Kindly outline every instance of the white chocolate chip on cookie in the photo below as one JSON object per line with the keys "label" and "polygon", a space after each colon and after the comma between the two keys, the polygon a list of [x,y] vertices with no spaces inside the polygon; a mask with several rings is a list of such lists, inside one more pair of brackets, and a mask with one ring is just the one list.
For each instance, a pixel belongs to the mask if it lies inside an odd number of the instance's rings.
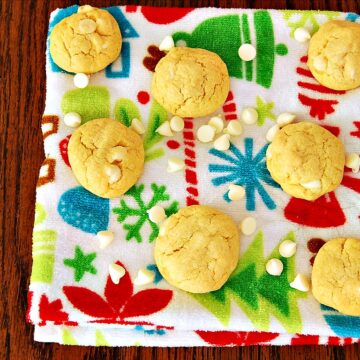
{"label": "white chocolate chip on cookie", "polygon": [[90,34],[95,32],[97,26],[96,22],[91,19],[81,19],[79,23],[79,29],[80,33],[85,34]]}
{"label": "white chocolate chip on cookie", "polygon": [[121,177],[121,170],[118,166],[110,164],[105,167],[105,173],[107,177],[108,175],[108,180],[109,184],[113,184],[119,181]]}

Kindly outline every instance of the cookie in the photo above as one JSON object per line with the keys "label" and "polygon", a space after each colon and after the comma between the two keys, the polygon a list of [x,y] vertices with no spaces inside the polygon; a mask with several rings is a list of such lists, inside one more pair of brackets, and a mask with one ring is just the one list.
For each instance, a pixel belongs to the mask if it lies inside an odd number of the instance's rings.
{"label": "cookie", "polygon": [[162,58],[156,66],[151,88],[153,97],[168,111],[172,114],[182,117],[199,117],[207,115],[217,110],[226,100],[229,90],[230,82],[227,68],[225,64],[218,55],[212,52],[202,49],[180,47],[171,49],[166,56]]}
{"label": "cookie", "polygon": [[273,179],[278,182],[285,192],[297,198],[309,200],[315,200],[324,194],[334,190],[342,181],[345,159],[344,147],[340,140],[324,128],[309,122],[301,122],[296,124],[290,124],[282,128],[275,136],[273,142],[269,145],[266,156],[267,162],[267,167]]}
{"label": "cookie", "polygon": [[80,6],[77,13],[65,18],[56,25],[53,29],[50,36],[50,53],[55,63],[61,68],[69,72],[90,74],[102,70],[116,59],[120,55],[122,36],[118,24],[112,15],[107,11],[95,8],[85,4],[85,6]]}
{"label": "cookie", "polygon": [[326,242],[321,248],[316,256],[313,266],[312,275],[312,291],[314,296],[320,303],[331,307],[344,314],[356,316],[360,316],[360,240],[353,238],[336,238]]}
{"label": "cookie", "polygon": [[95,195],[105,198],[111,198],[118,197],[123,194],[136,183],[143,170],[144,160],[144,153],[143,142],[139,135],[116,120],[108,119],[97,119],[88,122],[76,129],[70,139],[68,146],[68,155],[70,164],[73,172],[76,178],[82,186]]}
{"label": "cookie", "polygon": [[317,33],[313,35],[310,41],[308,53],[308,65],[314,77],[323,85],[331,89],[338,90],[346,90],[353,89],[360,86],[360,24],[352,22],[338,20],[334,20],[328,22],[321,26]]}
{"label": "cookie", "polygon": [[207,206],[194,205],[182,209],[177,213],[169,217],[161,226],[159,235],[156,240],[154,254],[156,263],[161,274],[173,286],[192,293],[205,293],[219,289],[227,280],[237,265],[239,256],[239,234],[237,226],[230,217],[218,210]]}

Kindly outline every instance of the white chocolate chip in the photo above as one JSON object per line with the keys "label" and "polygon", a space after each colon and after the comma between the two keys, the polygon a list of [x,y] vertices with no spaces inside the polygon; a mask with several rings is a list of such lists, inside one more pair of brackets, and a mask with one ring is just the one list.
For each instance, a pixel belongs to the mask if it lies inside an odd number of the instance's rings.
{"label": "white chocolate chip", "polygon": [[291,113],[285,112],[286,113],[282,113],[278,116],[276,121],[279,126],[279,127],[283,127],[291,123],[295,120],[296,117],[297,116]]}
{"label": "white chocolate chip", "polygon": [[286,240],[282,242],[279,247],[279,252],[282,257],[288,258],[292,256],[296,253],[296,250],[297,246],[295,242],[290,240]]}
{"label": "white chocolate chip", "polygon": [[121,266],[117,264],[113,263],[114,264],[110,264],[108,268],[109,274],[111,279],[114,284],[119,284],[120,280],[125,274],[125,269]]}
{"label": "white chocolate chip", "polygon": [[242,44],[239,49],[238,52],[239,57],[244,61],[249,61],[253,60],[256,56],[256,50],[254,46],[250,44]]}
{"label": "white chocolate chip", "polygon": [[298,274],[293,281],[289,284],[290,286],[291,287],[300,291],[305,292],[309,291],[310,287],[310,283],[308,278],[303,274]]}
{"label": "white chocolate chip", "polygon": [[301,43],[308,42],[306,41],[310,40],[311,36],[308,30],[302,27],[298,27],[294,32],[294,36],[295,40]]}
{"label": "white chocolate chip", "polygon": [[354,67],[349,67],[346,69],[349,76],[353,81],[356,77],[356,71]]}
{"label": "white chocolate chip", "polygon": [[270,259],[266,264],[266,270],[268,274],[275,276],[280,276],[283,271],[283,264],[280,259],[272,258],[274,259]]}
{"label": "white chocolate chip", "polygon": [[147,211],[150,221],[155,222],[153,223],[158,224],[160,223],[166,219],[166,214],[164,208],[158,205],[156,205]]}
{"label": "white chocolate chip", "polygon": [[319,55],[313,59],[313,65],[316,70],[321,72],[325,71],[327,67],[327,63],[325,58],[323,56]]}
{"label": "white chocolate chip", "polygon": [[77,12],[80,13],[85,13],[93,10],[94,8],[90,5],[84,5],[79,7]]}
{"label": "white chocolate chip", "polygon": [[234,184],[230,184],[229,187],[229,189],[228,196],[230,200],[235,201],[242,199],[245,195],[245,190],[242,186]]}
{"label": "white chocolate chip", "polygon": [[209,119],[208,125],[209,125],[215,128],[215,133],[217,134],[221,133],[224,127],[224,123],[221,117],[219,116],[215,116]]}
{"label": "white chocolate chip", "polygon": [[233,136],[237,136],[241,135],[243,130],[240,122],[236,120],[231,120],[228,124],[226,128],[226,131],[223,131],[226,133]]}
{"label": "white chocolate chip", "polygon": [[73,80],[74,86],[78,88],[85,88],[88,86],[89,82],[89,76],[86,74],[82,73],[78,73],[74,75]]}
{"label": "white chocolate chip", "polygon": [[137,275],[133,281],[134,285],[139,286],[141,286],[149,284],[153,282],[155,278],[155,276],[154,272],[147,269],[140,269]]}
{"label": "white chocolate chip", "polygon": [[66,114],[65,115],[63,120],[66,126],[70,127],[75,128],[81,125],[81,117],[78,113],[74,112],[70,112]]}
{"label": "white chocolate chip", "polygon": [[306,183],[301,183],[301,186],[307,189],[316,191],[321,189],[321,181],[319,180],[312,180],[314,181],[304,182]]}
{"label": "white chocolate chip", "polygon": [[346,155],[345,164],[346,167],[351,168],[354,173],[355,173],[359,172],[360,166],[360,157],[358,154],[354,153],[351,153]]}
{"label": "white chocolate chip", "polygon": [[247,217],[243,219],[240,224],[240,228],[241,232],[245,235],[250,235],[254,233],[256,229],[256,219],[252,217]]}
{"label": "white chocolate chip", "polygon": [[274,139],[276,135],[280,129],[279,125],[277,124],[269,128],[269,129],[266,134],[266,139],[268,142],[272,142]]}
{"label": "white chocolate chip", "polygon": [[112,164],[105,166],[105,174],[107,175],[109,184],[112,184],[118,182],[121,177],[121,169],[117,166]]}
{"label": "white chocolate chip", "polygon": [[171,130],[176,131],[174,132],[179,132],[183,130],[184,128],[184,121],[181,117],[177,116],[173,116],[170,120],[170,126]]}
{"label": "white chocolate chip", "polygon": [[100,249],[104,249],[105,248],[112,242],[114,238],[114,234],[112,231],[106,230],[104,231],[100,231],[97,233],[97,237],[99,241],[99,245]]}
{"label": "white chocolate chip", "polygon": [[173,136],[173,134],[170,125],[169,121],[164,121],[155,131],[161,135],[171,137],[169,136]]}
{"label": "white chocolate chip", "polygon": [[140,135],[144,134],[146,130],[144,125],[143,122],[136,118],[133,118],[131,124],[131,128]]}
{"label": "white chocolate chip", "polygon": [[107,156],[107,160],[111,163],[115,161],[122,161],[125,157],[127,153],[127,147],[117,146],[115,147],[114,147],[109,150],[109,154]]}
{"label": "white chocolate chip", "polygon": [[254,124],[257,122],[258,118],[258,114],[257,110],[251,107],[246,107],[248,108],[244,108],[241,114],[241,117],[242,121],[246,124]]}
{"label": "white chocolate chip", "polygon": [[204,143],[207,143],[213,141],[215,136],[215,128],[209,125],[201,125],[197,131],[197,136],[198,140]]}
{"label": "white chocolate chip", "polygon": [[185,165],[185,164],[184,160],[176,157],[172,157],[168,158],[168,163],[167,172],[169,173],[173,173],[181,170],[184,169]]}
{"label": "white chocolate chip", "polygon": [[168,51],[176,45],[174,45],[174,41],[172,37],[173,36],[168,35],[162,40],[159,46],[159,50],[164,51]]}
{"label": "white chocolate chip", "polygon": [[217,150],[221,151],[225,151],[229,149],[230,147],[230,136],[227,134],[223,134],[214,141],[214,148]]}
{"label": "white chocolate chip", "polygon": [[97,25],[95,21],[87,18],[85,19],[80,20],[79,25],[79,29],[80,33],[85,34],[90,34],[95,32]]}

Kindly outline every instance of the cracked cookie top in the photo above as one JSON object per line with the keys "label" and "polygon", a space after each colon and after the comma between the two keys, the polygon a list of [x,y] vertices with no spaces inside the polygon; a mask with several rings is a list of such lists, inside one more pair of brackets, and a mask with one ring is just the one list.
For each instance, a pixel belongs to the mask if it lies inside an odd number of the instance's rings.
{"label": "cracked cookie top", "polygon": [[112,15],[107,11],[99,9],[87,5],[79,7],[78,13],[72,15],[64,19],[55,26],[50,35],[50,52],[55,63],[63,69],[69,72],[90,74],[100,71],[115,60],[120,55],[122,36],[118,24]]}
{"label": "cracked cookie top", "polygon": [[68,154],[73,173],[81,185],[89,191],[98,196],[106,198],[111,198],[118,197],[126,192],[130,187],[134,185],[140,176],[143,170],[144,160],[144,155],[143,142],[139,135],[116,120],[108,119],[97,119],[88,122],[78,128],[71,136],[68,146]]}
{"label": "cracked cookie top", "polygon": [[207,115],[217,110],[225,101],[229,91],[230,82],[228,72],[226,65],[217,54],[203,49],[180,47],[178,48],[172,48],[165,57],[160,60],[156,67],[152,82],[152,93],[155,99],[167,110],[171,113],[183,117],[199,117]]}
{"label": "cracked cookie top", "polygon": [[310,41],[308,55],[308,65],[314,77],[323,85],[331,89],[338,90],[346,90],[353,89],[360,86],[360,24],[346,21],[336,20],[328,22],[321,26],[318,32],[313,35]]}
{"label": "cracked cookie top", "polygon": [[182,209],[177,213],[169,217],[161,226],[159,235],[156,240],[154,254],[156,263],[162,276],[172,285],[186,291],[194,293],[205,293],[219,289],[227,280],[237,265],[239,254],[239,234],[237,226],[229,216],[216,209],[206,206],[194,205]]}
{"label": "cracked cookie top", "polygon": [[345,159],[344,147],[340,140],[324,128],[309,122],[301,122],[296,124],[291,124],[284,127],[277,133],[273,141],[268,148],[266,157],[267,161],[267,167],[273,179],[280,184],[285,192],[295,197],[310,200],[315,200],[324,194],[334,190],[342,181]]}
{"label": "cracked cookie top", "polygon": [[352,238],[336,238],[326,242],[319,251],[314,262],[312,274],[312,291],[314,296],[320,303],[331,307],[346,315],[360,316],[360,240]]}

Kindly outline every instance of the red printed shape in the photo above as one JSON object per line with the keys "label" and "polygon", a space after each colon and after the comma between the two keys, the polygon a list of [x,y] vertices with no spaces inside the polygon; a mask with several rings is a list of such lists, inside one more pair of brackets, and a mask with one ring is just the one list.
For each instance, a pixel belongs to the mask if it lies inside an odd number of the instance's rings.
{"label": "red printed shape", "polygon": [[190,196],[187,196],[186,198],[186,202],[187,206],[198,205],[199,203],[200,202],[196,199]]}
{"label": "red printed shape", "polygon": [[360,178],[354,178],[347,175],[344,175],[344,176],[341,183],[342,185],[347,187],[358,193],[360,193]]}
{"label": "red printed shape", "polygon": [[320,93],[333,94],[344,94],[345,92],[346,91],[338,90],[334,90],[326,87],[317,83],[312,83],[299,81],[298,84],[301,87],[306,89],[315,91]]}
{"label": "red printed shape", "polygon": [[31,319],[30,318],[30,312],[32,308],[33,291],[28,291],[27,296],[27,304],[26,321],[29,323],[33,323]]}
{"label": "red printed shape", "polygon": [[178,149],[180,147],[180,143],[178,141],[174,140],[168,140],[170,141],[166,141],[168,142],[166,143],[169,148],[173,150]]}
{"label": "red printed shape", "polygon": [[291,340],[291,345],[317,345],[319,344],[320,336],[316,335],[306,335],[296,334]]}
{"label": "red printed shape", "polygon": [[172,298],[172,290],[152,289],[148,289],[139,292],[132,296],[126,304],[121,313],[121,318],[127,318],[137,316],[142,316],[151,314],[157,312],[166,307]]}
{"label": "red printed shape", "polygon": [[355,126],[357,130],[350,132],[350,136],[351,134],[352,136],[360,138],[360,121],[354,121],[353,123]]}
{"label": "red printed shape", "polygon": [[63,307],[61,300],[59,299],[50,302],[46,295],[42,295],[40,300],[39,307],[39,316],[41,320],[43,320],[44,321],[38,325],[45,325],[46,320],[47,321],[52,321],[56,324],[60,324],[67,321],[68,319],[68,315],[66,312],[62,311]]}
{"label": "red printed shape", "polygon": [[335,136],[338,137],[340,133],[340,128],[335,126],[325,125],[323,125],[321,126],[330,132]]}
{"label": "red printed shape", "polygon": [[209,344],[217,346],[251,345],[262,344],[267,343],[279,336],[279,333],[261,332],[247,332],[219,331],[195,331],[203,340]]}
{"label": "red printed shape", "polygon": [[115,318],[116,314],[109,304],[98,294],[88,289],[83,287],[69,286],[64,286],[63,291],[66,296],[73,306],[82,312],[86,314],[94,317],[105,318]]}
{"label": "red printed shape", "polygon": [[144,16],[149,22],[157,24],[167,24],[172,23],[182,18],[194,9],[192,8],[182,8],[160,7],[152,7],[142,6],[141,11]]}
{"label": "red printed shape", "polygon": [[117,312],[119,312],[125,304],[131,297],[133,294],[133,286],[128,272],[122,263],[118,261],[116,264],[122,266],[126,271],[119,284],[114,284],[110,277],[108,277],[105,288],[105,292],[104,294],[106,299],[113,309]]}
{"label": "red printed shape", "polygon": [[61,156],[66,165],[70,167],[70,165],[68,157],[68,145],[71,135],[72,134],[70,134],[59,143],[59,148]]}
{"label": "red printed shape", "polygon": [[284,210],[284,216],[291,221],[305,226],[322,228],[342,226],[346,222],[346,218],[333,191],[321,197],[314,201],[309,201],[295,198],[291,198]]}
{"label": "red printed shape", "polygon": [[150,99],[150,96],[148,92],[144,91],[139,91],[137,95],[137,98],[139,102],[140,103],[144,105],[148,103]]}
{"label": "red printed shape", "polygon": [[338,101],[336,100],[314,99],[300,93],[299,92],[298,98],[303,105],[310,107],[310,114],[313,118],[317,118],[320,120],[324,120],[325,116],[334,112],[335,111],[334,106],[334,105],[338,104]]}

